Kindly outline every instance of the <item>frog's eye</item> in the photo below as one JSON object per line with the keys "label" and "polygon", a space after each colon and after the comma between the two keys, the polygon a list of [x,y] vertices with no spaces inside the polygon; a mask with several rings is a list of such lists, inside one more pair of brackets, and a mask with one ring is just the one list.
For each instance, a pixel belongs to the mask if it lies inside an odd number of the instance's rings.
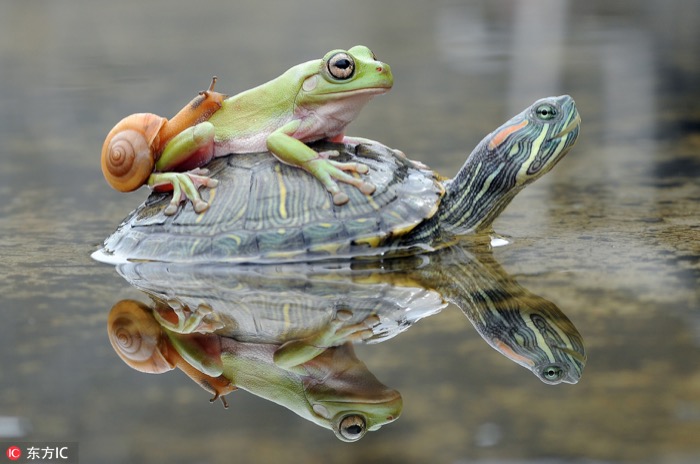
{"label": "frog's eye", "polygon": [[544,121],[548,121],[552,119],[557,116],[558,112],[556,108],[549,104],[542,104],[537,107],[535,111],[536,114],[539,119]]}
{"label": "frog's eye", "polygon": [[350,78],[354,75],[355,65],[353,58],[345,52],[339,52],[334,55],[328,60],[327,67],[330,74],[333,77],[340,80],[345,80]]}
{"label": "frog's eye", "polygon": [[544,367],[541,372],[542,377],[549,382],[557,382],[561,380],[564,375],[564,371],[559,365],[555,364],[551,364]]}
{"label": "frog's eye", "polygon": [[342,441],[353,442],[359,440],[366,434],[366,424],[362,416],[356,414],[352,414],[342,418],[339,424],[337,435]]}

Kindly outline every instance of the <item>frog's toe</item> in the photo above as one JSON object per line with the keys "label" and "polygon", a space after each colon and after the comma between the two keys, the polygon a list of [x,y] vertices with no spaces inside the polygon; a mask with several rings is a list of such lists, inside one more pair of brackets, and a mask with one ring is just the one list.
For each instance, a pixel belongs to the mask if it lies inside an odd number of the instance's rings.
{"label": "frog's toe", "polygon": [[359,163],[355,163],[356,165],[354,170],[359,173],[362,174],[366,174],[369,172],[369,168],[367,165]]}
{"label": "frog's toe", "polygon": [[167,216],[171,216],[175,214],[177,211],[179,207],[179,201],[175,201],[175,199],[173,199],[164,210],[163,214]]}
{"label": "frog's toe", "polygon": [[376,189],[376,187],[374,184],[366,182],[361,182],[361,183],[358,187],[359,189],[363,194],[370,195],[374,193]]}
{"label": "frog's toe", "polygon": [[349,202],[349,196],[345,193],[341,191],[339,191],[333,194],[333,203],[338,206],[344,205],[345,204]]}
{"label": "frog's toe", "polygon": [[330,160],[329,162],[336,168],[341,171],[352,172],[356,172],[360,174],[367,174],[369,171],[369,167],[363,163],[349,162],[339,162]]}
{"label": "frog's toe", "polygon": [[203,187],[212,188],[218,186],[218,180],[209,177],[210,170],[203,168],[198,168],[185,173],[189,178],[193,184],[195,188]]}
{"label": "frog's toe", "polygon": [[209,204],[206,202],[200,199],[195,199],[192,201],[194,210],[197,213],[201,213],[205,211],[209,208]]}
{"label": "frog's toe", "polygon": [[363,322],[363,326],[364,325],[369,328],[376,326],[380,321],[379,317],[376,315],[370,315],[372,316],[368,316]]}

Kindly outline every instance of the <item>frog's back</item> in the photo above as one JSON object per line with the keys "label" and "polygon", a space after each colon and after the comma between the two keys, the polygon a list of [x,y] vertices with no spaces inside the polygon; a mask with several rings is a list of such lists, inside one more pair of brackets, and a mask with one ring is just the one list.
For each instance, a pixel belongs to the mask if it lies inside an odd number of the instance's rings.
{"label": "frog's back", "polygon": [[217,188],[201,192],[211,206],[202,214],[196,214],[188,203],[173,216],[165,216],[163,212],[172,194],[153,194],[125,220],[116,232],[106,240],[102,256],[112,261],[140,260],[176,262],[229,261],[279,261],[293,259],[314,259],[339,255],[372,254],[391,237],[404,234],[435,213],[443,192],[442,186],[432,171],[422,170],[382,145],[376,144],[369,147],[360,146],[357,153],[342,152],[338,160],[363,162],[370,167],[369,181],[377,186],[376,192],[368,197],[349,185],[340,186],[351,199],[346,205],[336,206],[320,183],[303,170],[282,164],[268,153],[239,154],[217,159],[208,167],[219,184]]}

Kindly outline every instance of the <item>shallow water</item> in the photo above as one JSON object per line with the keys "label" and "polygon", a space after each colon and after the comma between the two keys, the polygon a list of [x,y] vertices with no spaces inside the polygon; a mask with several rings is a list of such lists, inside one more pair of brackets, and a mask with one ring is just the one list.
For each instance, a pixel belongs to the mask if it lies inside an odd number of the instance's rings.
{"label": "shallow water", "polygon": [[[689,1],[516,1],[354,2],[352,8],[330,2],[281,2],[269,8],[218,1],[141,3],[76,0],[67,2],[11,1],[0,4],[0,193],[0,288],[6,322],[0,330],[0,438],[4,441],[78,441],[82,462],[277,462],[292,459],[305,462],[697,462],[700,457],[700,99],[698,76],[700,6]],[[173,115],[216,73],[219,89],[232,94],[272,78],[289,66],[356,43],[366,44],[393,68],[395,89],[368,105],[348,133],[381,140],[451,177],[478,140],[538,97],[568,93],[576,99],[584,124],[577,147],[549,174],[521,193],[494,225],[511,243],[490,256],[526,290],[555,304],[580,331],[588,358],[579,383],[549,386],[487,345],[453,304],[384,343],[356,346],[356,355],[383,384],[402,393],[403,410],[399,419],[353,444],[342,444],[328,431],[244,390],[228,394],[229,410],[207,403],[208,394],[179,371],[150,376],[130,369],[114,353],[107,338],[107,313],[120,299],[150,300],[108,266],[91,261],[90,253],[148,193],[119,194],[110,190],[101,177],[98,154],[105,134],[125,114],[142,111]]]}

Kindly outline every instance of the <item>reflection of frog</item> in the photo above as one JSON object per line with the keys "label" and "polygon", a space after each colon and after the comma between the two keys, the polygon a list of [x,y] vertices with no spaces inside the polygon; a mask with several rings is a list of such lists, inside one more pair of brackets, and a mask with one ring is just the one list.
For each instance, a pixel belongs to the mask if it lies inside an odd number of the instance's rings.
{"label": "reflection of frog", "polygon": [[307,146],[307,142],[325,139],[342,142],[346,127],[373,96],[387,92],[393,86],[393,77],[388,65],[379,61],[369,49],[363,46],[356,46],[348,50],[332,50],[325,57],[294,66],[279,77],[257,87],[230,97],[214,92],[214,83],[169,121],[156,115],[144,113],[129,116],[118,123],[107,136],[102,151],[102,170],[109,184],[119,191],[132,191],[145,184],[158,189],[174,189],[173,199],[164,214],[174,215],[180,202],[189,199],[198,213],[209,207],[197,191],[200,186],[213,187],[217,184],[198,168],[217,156],[236,153],[269,151],[283,163],[302,168],[317,178],[332,195],[334,203],[339,205],[348,201],[348,196],[339,189],[337,181],[353,185],[366,194],[372,194],[374,186],[356,177],[354,173],[367,173],[368,167],[364,164],[340,162],[331,159],[337,152],[318,153]]}
{"label": "reflection of frog", "polygon": [[[330,429],[343,441],[356,441],[369,430],[375,430],[398,417],[403,406],[400,393],[381,384],[355,355],[351,342],[367,338],[373,334],[371,326],[378,322],[378,317],[371,315],[358,322],[354,322],[352,312],[339,310],[326,328],[302,339],[290,340],[281,344],[245,342],[211,333],[198,333],[218,326],[217,320],[210,318],[210,309],[205,306],[194,311],[178,306],[174,310],[157,301],[154,314],[144,305],[128,299],[116,304],[110,314],[110,339],[115,349],[129,365],[142,371],[159,373],[178,367],[218,398],[237,388],[241,388],[289,408],[304,418]],[[134,349],[134,343],[148,340],[155,341],[141,350]],[[187,332],[179,333],[171,329]]]}

